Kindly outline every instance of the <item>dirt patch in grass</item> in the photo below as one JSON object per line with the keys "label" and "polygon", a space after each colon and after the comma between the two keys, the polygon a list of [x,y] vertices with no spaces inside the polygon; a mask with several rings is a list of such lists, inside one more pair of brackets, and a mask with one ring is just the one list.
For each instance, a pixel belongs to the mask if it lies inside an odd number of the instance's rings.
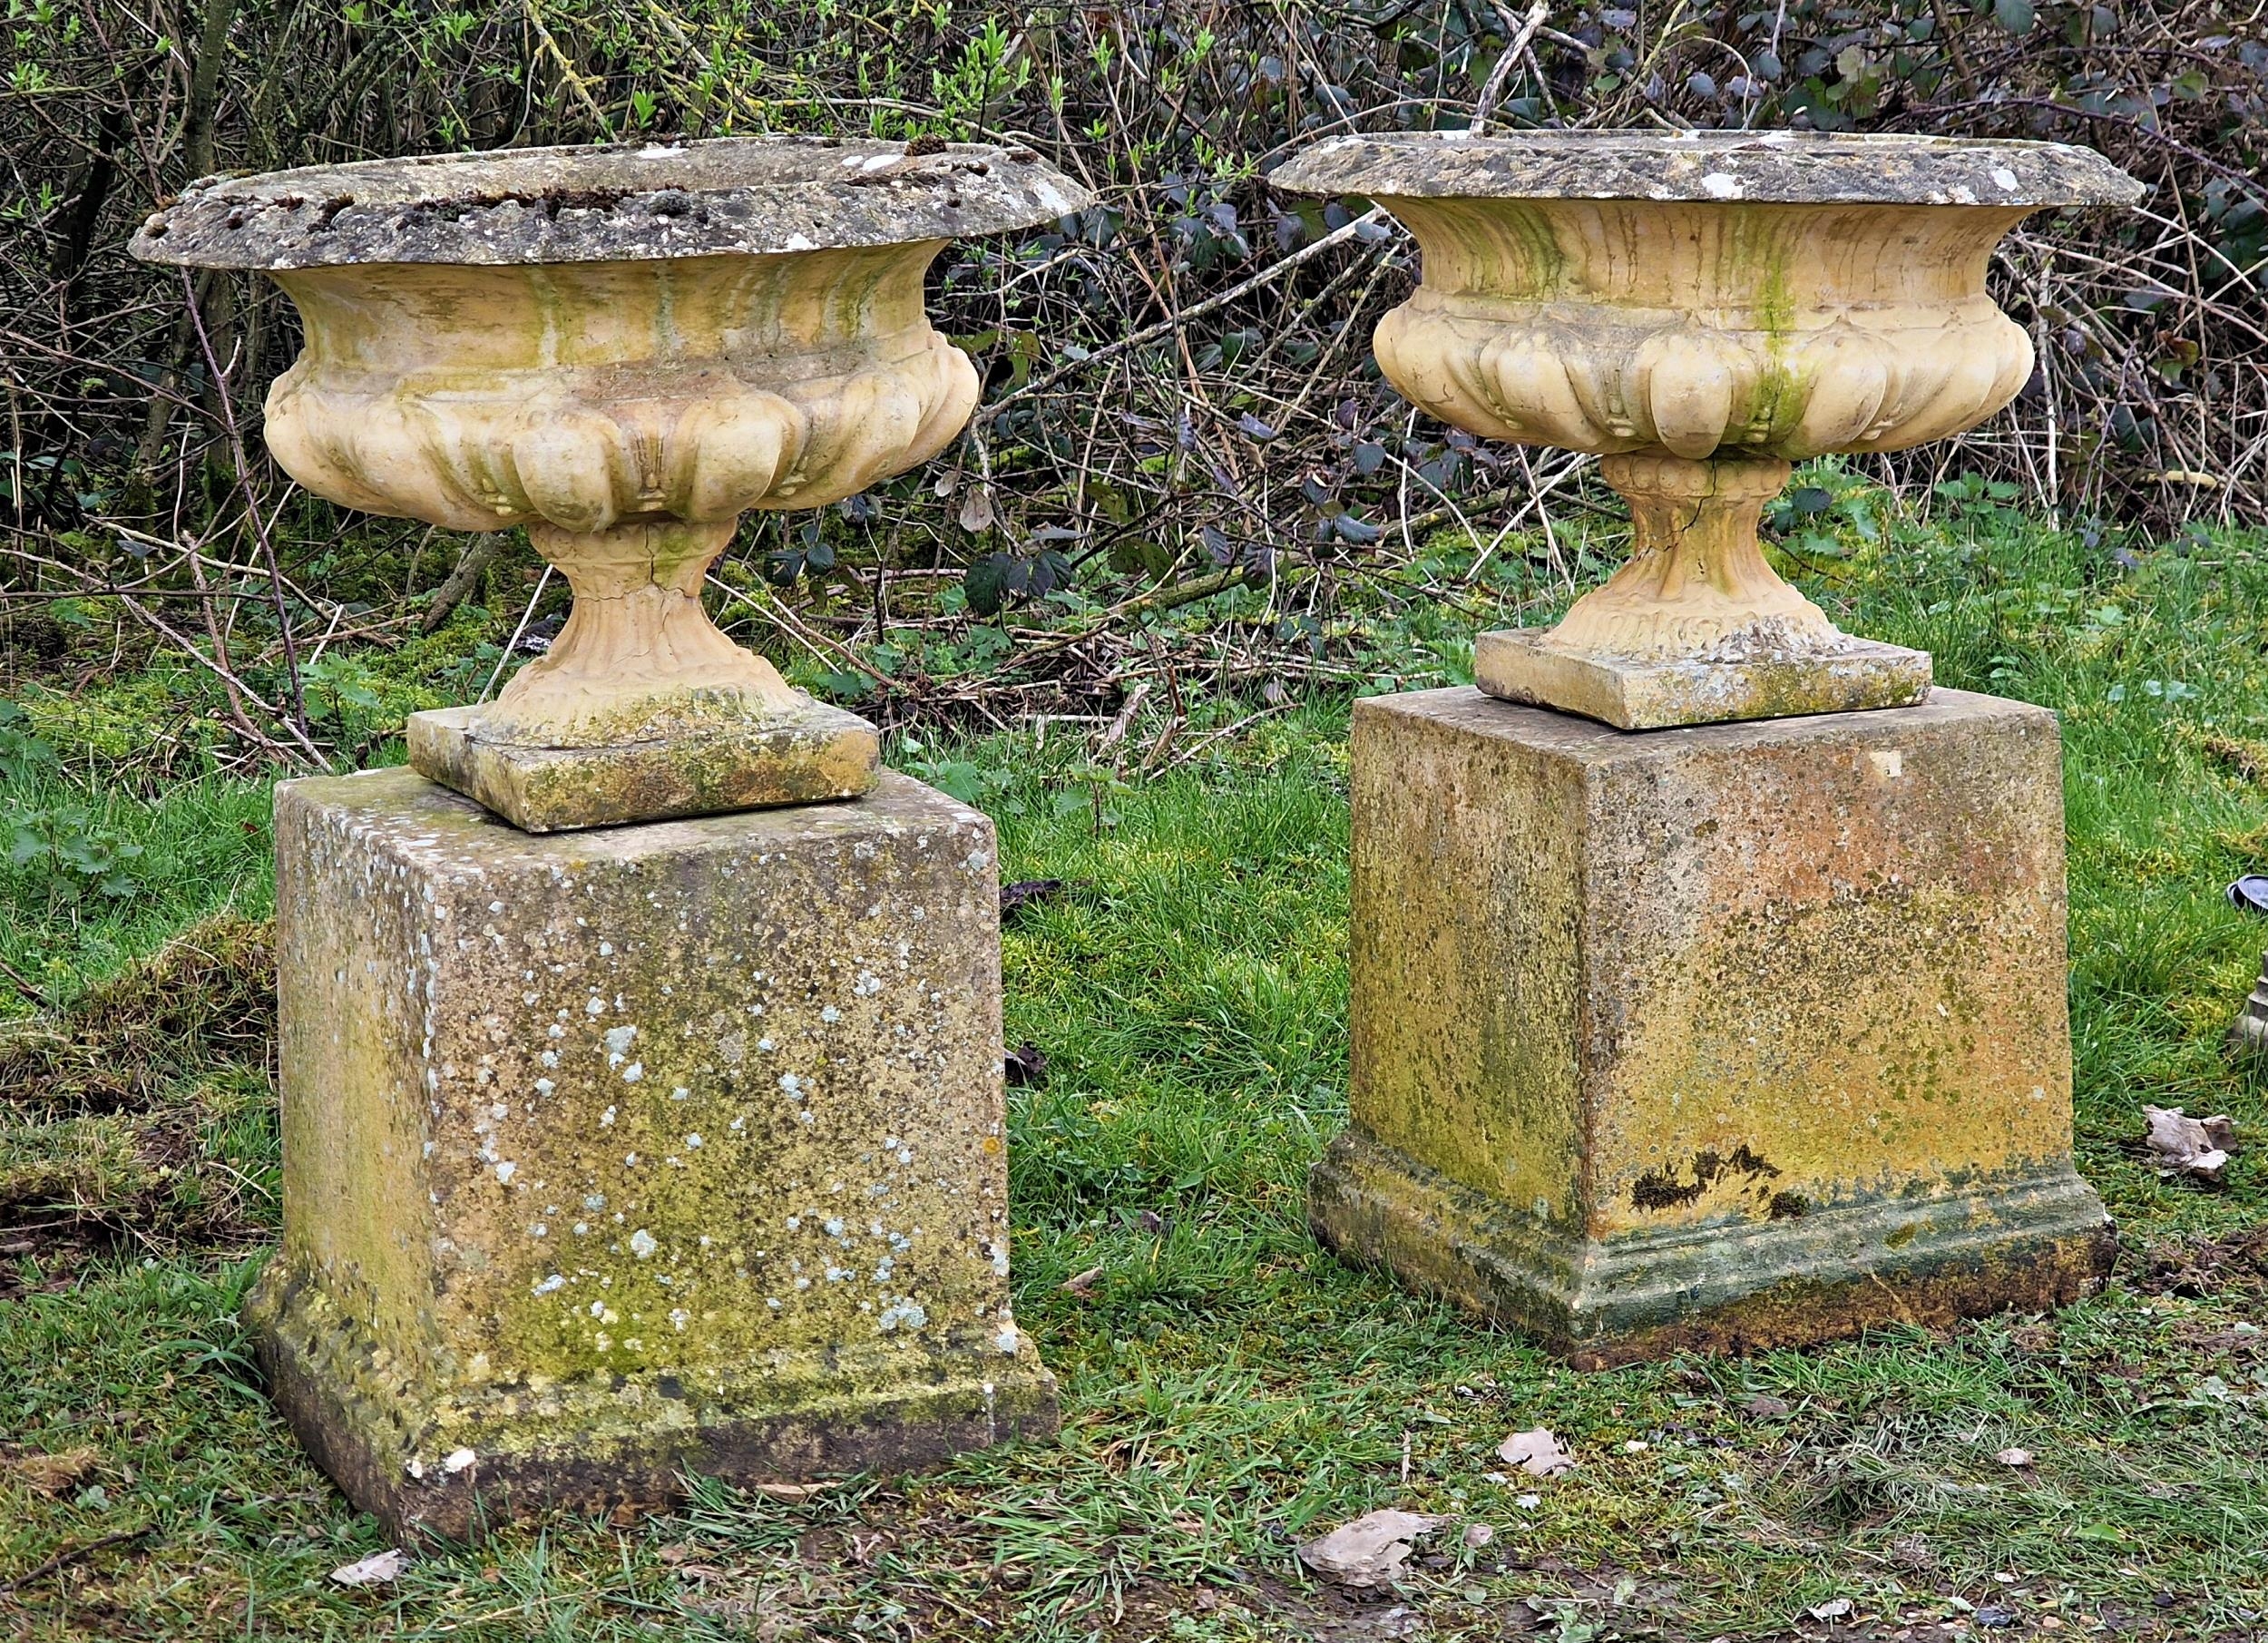
{"label": "dirt patch in grass", "polygon": [[225,913],[192,926],[154,954],[88,990],[63,1012],[11,1026],[0,1038],[0,1297],[68,1286],[88,1260],[125,1246],[167,1255],[187,1247],[238,1248],[265,1237],[276,1208],[273,1086],[269,1073],[274,1038],[274,963],[270,924]]}
{"label": "dirt patch in grass", "polygon": [[2143,1293],[2231,1301],[2268,1298],[2268,1227],[2257,1227],[2225,1237],[2196,1237],[2152,1243],[2128,1274],[2128,1281]]}

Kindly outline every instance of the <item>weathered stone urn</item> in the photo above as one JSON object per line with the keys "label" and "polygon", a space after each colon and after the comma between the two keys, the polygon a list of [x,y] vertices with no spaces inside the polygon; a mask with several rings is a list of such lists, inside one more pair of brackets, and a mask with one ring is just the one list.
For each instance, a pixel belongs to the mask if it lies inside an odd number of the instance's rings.
{"label": "weathered stone urn", "polygon": [[1628,562],[1551,628],[1482,634],[1475,676],[1484,691],[1637,729],[1893,706],[1919,701],[1931,683],[1927,654],[1846,636],[1767,564],[1756,540],[1758,514],[1797,462],[1823,454],[1901,450],[1970,428],[2009,402],[2034,368],[2030,338],[1995,306],[1984,280],[1993,246],[2025,216],[2044,207],[2132,201],[2142,188],[2091,151],[2052,144],[1782,132],[1532,132],[1484,139],[1458,132],[1327,140],[1276,171],[1272,182],[1296,191],[1373,197],[1408,226],[1422,250],[1422,286],[1378,326],[1374,353],[1389,380],[1433,416],[1483,436],[1599,454],[1604,478],[1630,502],[1635,533]]}
{"label": "weathered stone urn", "polygon": [[1907,446],[1968,427],[2009,399],[2033,367],[2030,343],[1985,293],[1987,259],[2006,230],[2042,205],[2131,199],[2136,185],[2090,152],[2036,144],[1756,134],[1535,132],[1514,137],[1344,138],[1320,144],[1275,175],[1291,187],[1372,196],[1409,224],[1423,252],[1422,287],[1379,327],[1375,352],[1388,377],[1423,407],[1479,434],[1596,453],[1635,520],[1631,561],[1552,629],[1481,634],[1472,689],[1358,701],[1351,731],[1351,1121],[1311,1174],[1310,1222],[1325,1243],[1597,1365],[1690,1348],[1770,1346],[2068,1300],[2098,1282],[2113,1247],[2103,1204],[2073,1168],[2059,738],[2048,710],[1931,685],[1927,655],[1846,636],[1770,569],[1756,542],[1760,510],[1804,456]]}
{"label": "weathered stone urn", "polygon": [[288,293],[305,325],[305,352],[269,391],[265,438],[294,479],[340,504],[471,532],[520,524],[573,588],[573,611],[555,644],[489,705],[415,716],[408,729],[413,766],[534,831],[846,797],[872,787],[878,748],[871,726],[788,687],[769,663],[724,638],[701,608],[701,582],[745,511],[820,507],[935,455],[965,424],[979,394],[973,365],[926,320],[924,271],[952,237],[1023,227],[1081,208],[1089,197],[1027,150],[787,138],[418,157],[200,181],[145,224],[131,247],[141,259],[265,271]]}
{"label": "weathered stone urn", "polygon": [[271,390],[266,435],[292,474],[339,503],[470,530],[520,523],[574,587],[561,639],[491,706],[415,716],[407,769],[309,778],[279,787],[276,835],[284,1237],[244,1308],[279,1405],[320,1465],[396,1535],[465,1536],[508,1517],[668,1503],[694,1472],[758,1482],[909,1465],[1055,1428],[1055,1384],[1011,1310],[996,842],[988,817],[876,763],[872,727],[807,699],[709,623],[700,583],[743,509],[811,506],[850,494],[938,451],[972,411],[975,373],[924,318],[922,273],[948,238],[1051,219],[1087,197],[1023,151],[769,139],[408,160],[200,184],[142,228],[137,254],[272,274],[306,320],[307,352]]}

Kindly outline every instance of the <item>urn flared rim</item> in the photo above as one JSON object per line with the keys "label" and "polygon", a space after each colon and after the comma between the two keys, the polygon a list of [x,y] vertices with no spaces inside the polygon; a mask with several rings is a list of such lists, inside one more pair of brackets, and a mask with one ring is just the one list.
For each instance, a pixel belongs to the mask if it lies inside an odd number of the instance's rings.
{"label": "urn flared rim", "polygon": [[1270,175],[1271,183],[1292,191],[1403,199],[1625,200],[1708,203],[1931,205],[2019,208],[2133,203],[2146,188],[2090,149],[2059,143],[1911,135],[1773,132],[1539,131],[1481,136],[1461,131],[1340,136],[1311,146]]}
{"label": "urn flared rim", "polygon": [[914,152],[903,142],[811,137],[760,136],[526,149],[370,161],[200,181],[145,221],[128,247],[136,259],[195,266],[279,270],[371,263],[504,265],[644,261],[714,255],[774,254],[915,243],[1031,227],[1084,209],[1094,197],[1028,149],[948,143]]}

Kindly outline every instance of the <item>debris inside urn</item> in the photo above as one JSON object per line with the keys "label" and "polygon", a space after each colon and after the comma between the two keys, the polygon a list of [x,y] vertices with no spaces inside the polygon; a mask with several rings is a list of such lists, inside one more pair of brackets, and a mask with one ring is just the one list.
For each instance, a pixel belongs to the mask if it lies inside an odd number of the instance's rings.
{"label": "debris inside urn", "polygon": [[2199,1120],[2188,1118],[2182,1110],[2145,1105],[2144,1114],[2148,1128],[2144,1140],[2159,1163],[2161,1176],[2188,1175],[2217,1185],[2234,1149],[2234,1120],[2224,1114]]}

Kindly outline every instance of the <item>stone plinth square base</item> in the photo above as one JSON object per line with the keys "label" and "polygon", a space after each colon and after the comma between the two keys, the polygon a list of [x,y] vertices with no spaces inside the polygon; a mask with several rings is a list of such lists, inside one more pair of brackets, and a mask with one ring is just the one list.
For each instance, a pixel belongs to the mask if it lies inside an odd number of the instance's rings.
{"label": "stone plinth square base", "polygon": [[1921,702],[1931,688],[1931,661],[1929,653],[1854,638],[1833,653],[1795,656],[1766,652],[1729,660],[1662,659],[1594,654],[1560,648],[1544,628],[1484,631],[1475,640],[1475,681],[1481,690],[1501,699],[1577,714],[1627,730],[1710,724],[1902,707]]}
{"label": "stone plinth square base", "polygon": [[528,836],[406,769],[286,784],[277,797],[285,1237],[247,1310],[281,1405],[309,1450],[354,1500],[401,1534],[466,1535],[495,1517],[675,1499],[689,1471],[751,1481],[913,1463],[1055,1427],[1055,1387],[1010,1313],[995,849],[986,817],[894,773],[864,801],[552,836]]}
{"label": "stone plinth square base", "polygon": [[878,732],[866,720],[842,709],[811,700],[797,712],[701,733],[689,731],[666,739],[580,748],[537,748],[484,739],[479,706],[410,714],[406,731],[410,765],[420,774],[467,796],[523,830],[541,833],[857,797],[874,787],[879,752]]}
{"label": "stone plinth square base", "polygon": [[2074,1297],[2095,1284],[2109,1256],[2107,1218],[2072,1167],[2059,742],[2053,715],[2028,705],[1942,689],[1919,708],[1635,735],[1456,689],[1359,701],[1353,726],[1352,1120],[1312,1176],[1311,1219],[1325,1242],[1598,1365],[1693,1346],[1757,1347]]}

